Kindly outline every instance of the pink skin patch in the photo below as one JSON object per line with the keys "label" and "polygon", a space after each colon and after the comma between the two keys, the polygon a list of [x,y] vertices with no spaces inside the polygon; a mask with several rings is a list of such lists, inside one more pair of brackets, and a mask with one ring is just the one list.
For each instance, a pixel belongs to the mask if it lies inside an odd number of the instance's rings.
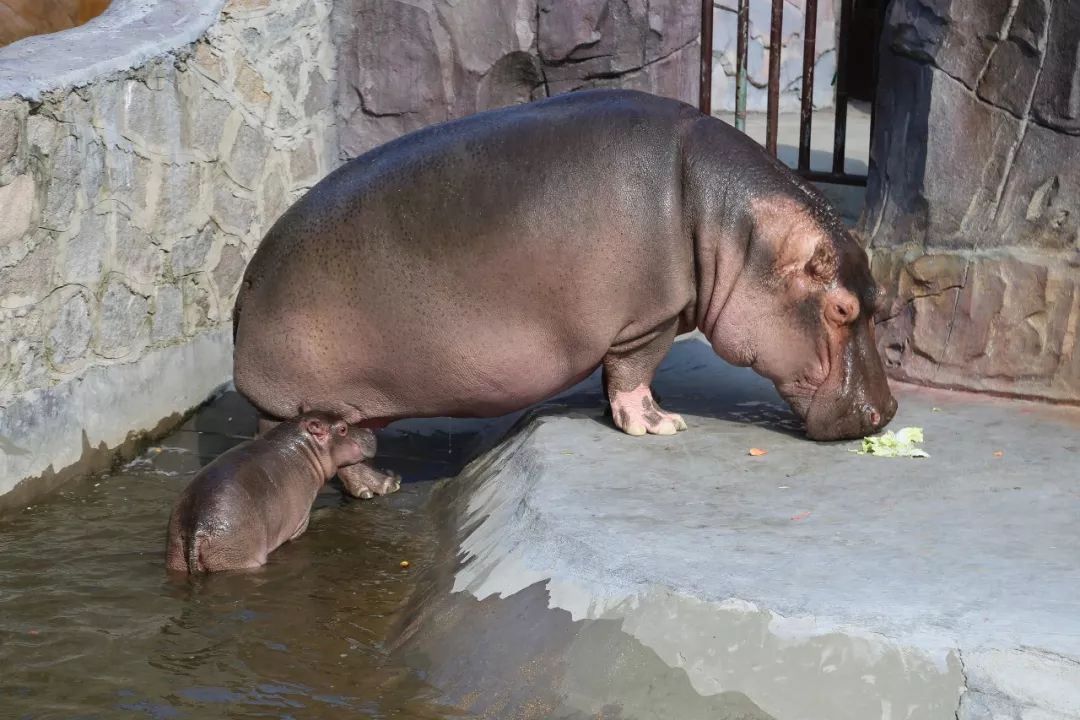
{"label": "pink skin patch", "polygon": [[687,428],[685,421],[677,414],[663,411],[655,401],[648,385],[640,385],[632,391],[615,391],[611,397],[612,414],[616,426],[631,436],[639,436],[647,434],[672,435]]}

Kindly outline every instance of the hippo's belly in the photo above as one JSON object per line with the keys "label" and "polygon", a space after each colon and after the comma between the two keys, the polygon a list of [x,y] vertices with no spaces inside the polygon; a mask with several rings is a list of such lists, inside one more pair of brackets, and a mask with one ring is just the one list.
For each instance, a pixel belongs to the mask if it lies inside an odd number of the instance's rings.
{"label": "hippo's belly", "polygon": [[[245,318],[237,338],[236,373],[239,388],[258,408],[276,417],[289,417],[303,405],[341,413],[349,422],[373,424],[408,417],[491,417],[518,410],[545,399],[584,379],[598,367],[623,322],[613,314],[576,312],[564,305],[548,306],[538,303],[526,308],[519,295],[515,301],[467,309],[449,302],[434,305],[457,310],[446,314],[423,305],[400,303],[392,308],[356,308],[349,320],[327,313],[284,312],[272,320]],[[246,333],[247,329],[274,326],[280,331]]]}

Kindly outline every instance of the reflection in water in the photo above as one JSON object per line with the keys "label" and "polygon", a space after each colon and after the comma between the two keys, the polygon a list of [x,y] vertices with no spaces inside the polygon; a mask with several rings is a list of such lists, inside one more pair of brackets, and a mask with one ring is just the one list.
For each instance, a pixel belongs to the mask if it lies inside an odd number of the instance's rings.
{"label": "reflection in water", "polygon": [[[432,701],[433,695],[413,673],[389,663],[383,648],[386,632],[411,590],[413,578],[432,561],[432,534],[421,508],[434,478],[454,471],[462,458],[425,458],[427,448],[446,448],[446,439],[387,433],[387,464],[413,470],[399,494],[374,501],[346,501],[333,486],[320,493],[307,534],[274,553],[268,566],[257,571],[216,575],[180,581],[167,579],[163,567],[166,522],[174,499],[203,463],[252,432],[251,412],[233,395],[226,395],[146,454],[111,475],[72,483],[55,497],[6,522],[0,538],[0,702],[3,718],[140,717],[158,718],[255,717],[323,718],[358,717],[439,718],[460,716]],[[408,572],[398,568],[402,558],[412,563]]]}

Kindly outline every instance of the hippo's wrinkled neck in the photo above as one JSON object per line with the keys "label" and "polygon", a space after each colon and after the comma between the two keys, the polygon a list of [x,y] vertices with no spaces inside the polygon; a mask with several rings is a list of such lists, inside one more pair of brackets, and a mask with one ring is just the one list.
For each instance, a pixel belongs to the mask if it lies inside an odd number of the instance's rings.
{"label": "hippo's wrinkled neck", "polygon": [[694,240],[695,263],[697,268],[695,325],[703,333],[715,350],[725,361],[739,365],[746,365],[750,359],[740,357],[739,348],[732,342],[736,340],[727,333],[722,321],[725,309],[732,300],[740,276],[746,267],[752,235],[753,221],[747,208],[733,198],[720,196],[707,205],[707,215],[697,222]]}
{"label": "hippo's wrinkled neck", "polygon": [[721,319],[747,261],[754,226],[750,198],[760,178],[747,175],[747,168],[760,168],[760,149],[749,138],[717,118],[699,118],[691,127],[683,142],[683,178],[685,210],[694,245],[696,300],[694,324],[707,337],[717,353],[728,362],[743,364],[731,337],[725,334]]}

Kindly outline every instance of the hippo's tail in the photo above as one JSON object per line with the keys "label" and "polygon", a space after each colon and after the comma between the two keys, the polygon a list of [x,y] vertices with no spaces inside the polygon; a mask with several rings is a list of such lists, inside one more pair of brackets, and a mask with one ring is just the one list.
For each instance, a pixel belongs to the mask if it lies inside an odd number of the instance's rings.
{"label": "hippo's tail", "polygon": [[235,348],[235,344],[238,331],[238,327],[240,316],[241,304],[244,294],[244,290],[246,286],[246,278],[245,281],[241,283],[240,289],[234,302],[232,313],[232,337]]}
{"label": "hippo's tail", "polygon": [[203,543],[207,536],[202,531],[197,531],[189,537],[186,550],[187,550],[186,556],[188,572],[193,575],[201,572],[205,569],[201,566],[200,558],[200,554]]}

